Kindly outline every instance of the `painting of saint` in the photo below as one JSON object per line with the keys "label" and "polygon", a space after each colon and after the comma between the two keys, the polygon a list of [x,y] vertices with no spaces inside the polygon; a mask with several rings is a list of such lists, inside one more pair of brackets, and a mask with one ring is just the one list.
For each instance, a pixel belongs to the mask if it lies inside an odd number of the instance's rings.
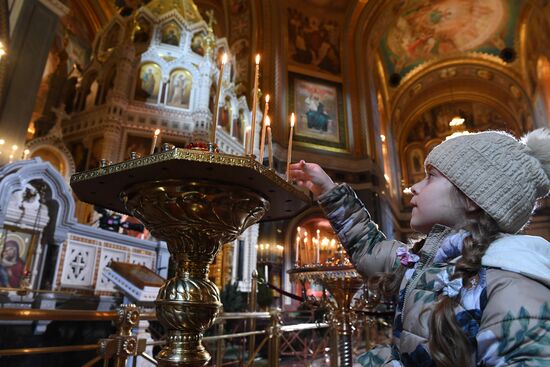
{"label": "painting of saint", "polygon": [[161,32],[161,43],[167,44],[175,46],[179,46],[180,40],[180,31],[176,24],[172,23],[170,23],[164,27]]}
{"label": "painting of saint", "polygon": [[158,97],[159,93],[161,78],[161,71],[158,65],[151,63],[145,63],[140,69],[139,78],[136,84],[136,88],[135,99],[137,100],[155,103],[158,101]]}
{"label": "painting of saint", "polygon": [[201,56],[205,56],[204,43],[205,34],[203,32],[199,32],[195,34],[194,34],[192,38],[191,45],[191,50],[195,53]]}
{"label": "painting of saint", "polygon": [[290,55],[291,61],[299,64],[306,65],[318,70],[328,72],[332,74],[339,74],[341,69],[340,56],[340,31],[337,21],[329,19],[323,19],[310,15],[304,13],[296,9],[288,8],[288,28]]}
{"label": "painting of saint", "polygon": [[231,128],[230,124],[232,112],[231,114],[231,107],[230,98],[226,97],[223,105],[219,107],[218,116],[218,125],[222,127],[227,133],[229,133]]}
{"label": "painting of saint", "polygon": [[22,279],[25,275],[27,268],[26,264],[28,255],[32,252],[31,247],[33,244],[33,233],[21,232],[8,229],[0,247],[0,287],[16,288],[19,287]]}
{"label": "painting of saint", "polygon": [[244,111],[245,110],[241,109],[239,111],[238,117],[233,120],[233,124],[232,135],[234,137],[241,143],[243,143],[244,126],[246,125],[246,121]]}
{"label": "painting of saint", "polygon": [[294,85],[294,96],[295,110],[297,114],[296,134],[317,138],[328,141],[337,142],[340,140],[338,124],[338,102],[337,89],[330,85],[326,85],[303,79],[296,79]]}
{"label": "painting of saint", "polygon": [[24,274],[25,268],[25,262],[21,259],[20,254],[19,246],[17,242],[13,240],[7,240],[2,248],[0,260],[0,286],[3,287],[15,288],[19,287],[21,279]]}
{"label": "painting of saint", "polygon": [[172,72],[170,77],[168,94],[167,101],[167,105],[183,108],[189,108],[190,97],[191,91],[192,81],[192,77],[190,73],[186,70],[180,69]]}

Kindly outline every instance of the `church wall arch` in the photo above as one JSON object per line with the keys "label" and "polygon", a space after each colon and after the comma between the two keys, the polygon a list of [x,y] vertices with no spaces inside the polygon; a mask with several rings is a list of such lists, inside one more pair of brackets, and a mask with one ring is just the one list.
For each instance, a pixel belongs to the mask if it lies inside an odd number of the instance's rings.
{"label": "church wall arch", "polygon": [[106,31],[99,35],[96,42],[94,49],[96,58],[100,61],[106,60],[109,55],[114,49],[117,46],[123,41],[125,34],[124,21],[120,17],[120,15],[116,15],[108,27]]}
{"label": "church wall arch", "polygon": [[70,175],[74,173],[74,162],[68,151],[62,151],[58,148],[53,145],[49,144],[44,144],[35,146],[30,153],[31,158],[40,157],[43,161],[48,162],[64,177],[66,181],[70,180]]}

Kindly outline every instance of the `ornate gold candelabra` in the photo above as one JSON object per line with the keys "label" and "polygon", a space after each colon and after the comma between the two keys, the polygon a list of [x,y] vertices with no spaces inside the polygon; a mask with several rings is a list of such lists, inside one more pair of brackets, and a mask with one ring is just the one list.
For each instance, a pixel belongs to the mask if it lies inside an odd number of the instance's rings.
{"label": "ornate gold candelabra", "polygon": [[363,284],[364,280],[351,264],[345,256],[341,244],[336,255],[322,264],[307,264],[302,266],[298,266],[288,271],[291,281],[299,281],[305,283],[306,281],[319,283],[329,291],[336,305],[328,307],[329,315],[329,322],[335,327],[338,334],[338,352],[341,367],[352,367],[352,344],[351,340],[352,336],[353,328],[352,320],[353,316],[353,311],[351,307],[352,300],[354,296]]}
{"label": "ornate gold candelabra", "polygon": [[169,251],[176,264],[176,274],[162,286],[156,301],[157,317],[167,330],[167,344],[157,356],[160,366],[203,366],[211,359],[201,342],[203,332],[213,324],[221,306],[219,292],[215,284],[208,279],[208,269],[222,244],[233,240],[248,227],[264,218],[268,220],[281,219],[295,215],[307,207],[311,200],[306,194],[288,183],[271,170],[249,157],[236,156],[184,149],[171,149],[160,153],[111,165],[103,164],[101,168],[72,175],[71,186],[81,200],[122,213],[126,213],[139,218],[155,237],[167,241]]}

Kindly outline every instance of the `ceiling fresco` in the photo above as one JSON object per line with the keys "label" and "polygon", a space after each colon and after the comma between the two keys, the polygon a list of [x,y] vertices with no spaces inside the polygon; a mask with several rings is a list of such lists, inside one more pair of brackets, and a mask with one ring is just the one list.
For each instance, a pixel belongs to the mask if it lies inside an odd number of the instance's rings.
{"label": "ceiling fresco", "polygon": [[410,0],[401,2],[396,9],[397,14],[392,25],[381,39],[381,53],[388,75],[397,74],[402,77],[417,66],[431,59],[459,52],[480,52],[502,56],[502,50],[513,50],[521,4],[521,0],[486,0],[482,1],[460,0]]}

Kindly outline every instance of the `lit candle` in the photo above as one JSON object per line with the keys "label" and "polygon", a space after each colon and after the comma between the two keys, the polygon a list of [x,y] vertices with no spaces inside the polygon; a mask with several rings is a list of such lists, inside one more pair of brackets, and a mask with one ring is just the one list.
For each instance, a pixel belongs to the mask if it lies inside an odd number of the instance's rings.
{"label": "lit candle", "polygon": [[267,116],[265,121],[267,133],[268,149],[268,156],[269,168],[273,170],[273,156],[272,139],[272,135],[269,116]]}
{"label": "lit candle", "polygon": [[254,142],[255,136],[256,116],[257,100],[258,92],[259,72],[259,68],[260,56],[261,55],[257,54],[255,60],[256,65],[255,72],[254,80],[252,108],[251,133],[249,152],[249,154],[254,154]]}
{"label": "lit candle", "polygon": [[289,177],[290,171],[291,156],[292,148],[293,134],[293,130],[295,122],[295,115],[296,114],[292,113],[290,119],[290,130],[288,147],[287,156],[287,165],[286,169],[287,181],[290,181],[290,175]]}
{"label": "lit candle", "polygon": [[160,129],[156,129],[154,132],[152,145],[150,150],[150,154],[153,154],[156,146],[158,137],[160,133]]}
{"label": "lit candle", "polygon": [[249,143],[251,131],[251,127],[249,126],[247,126],[245,130],[245,136],[244,153],[246,155],[248,155]]}
{"label": "lit candle", "polygon": [[316,234],[317,234],[316,249],[316,263],[319,264],[320,262],[320,231],[321,230],[317,229]]}
{"label": "lit candle", "polygon": [[297,227],[297,232],[295,246],[295,265],[298,266],[299,262],[299,248],[301,231],[301,227]]}
{"label": "lit candle", "polygon": [[304,251],[303,254],[304,254],[306,258],[302,260],[303,265],[304,263],[306,264],[310,262],[310,257],[307,244],[308,242],[307,232],[305,232],[303,242],[303,247]]}
{"label": "lit candle", "polygon": [[23,158],[24,160],[28,159],[30,152],[30,150],[29,149],[25,149],[23,153],[25,154],[23,154]]}
{"label": "lit candle", "polygon": [[218,114],[219,108],[219,101],[222,88],[222,81],[224,70],[225,65],[227,61],[227,55],[225,52],[222,57],[222,62],[218,79],[217,90],[214,104],[213,119],[211,126],[210,137],[210,142],[215,145],[216,137],[216,132],[218,123],[219,113]]}
{"label": "lit candle", "polygon": [[268,267],[268,266],[266,263],[264,266],[265,278],[265,280],[268,284],[269,282]]}
{"label": "lit candle", "polygon": [[270,98],[268,93],[265,97],[265,103],[264,116],[261,133],[260,144],[260,149],[259,162],[263,164],[264,151],[265,147],[266,127],[266,123],[269,118],[268,116],[269,104],[269,100]]}

